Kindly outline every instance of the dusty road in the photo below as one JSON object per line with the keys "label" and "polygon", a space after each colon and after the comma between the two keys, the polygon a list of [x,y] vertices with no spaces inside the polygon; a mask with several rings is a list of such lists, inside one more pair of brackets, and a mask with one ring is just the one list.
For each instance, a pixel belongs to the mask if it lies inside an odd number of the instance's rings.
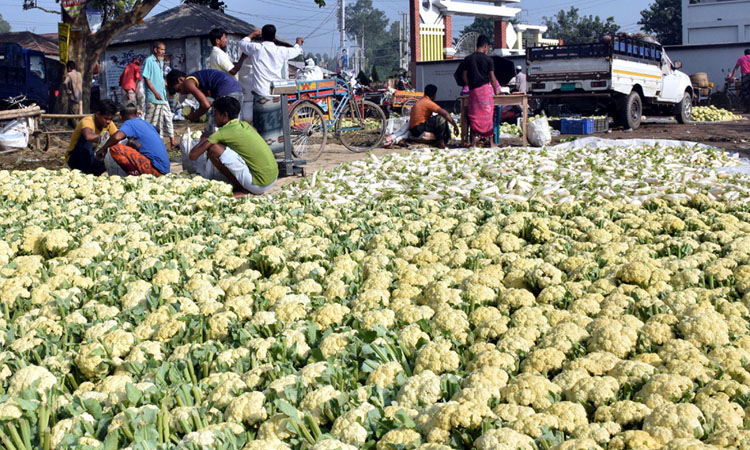
{"label": "dusty road", "polygon": [[[615,128],[608,133],[593,135],[603,138],[616,139],[648,138],[693,141],[718,147],[750,157],[750,121],[744,121],[709,123],[694,123],[683,125],[676,123],[644,123],[638,130],[630,131]],[[51,140],[48,152],[25,150],[7,154],[0,154],[0,170],[31,170],[41,167],[56,169],[66,167],[64,158],[68,143],[69,135],[56,135]],[[318,160],[307,165],[306,172],[308,176],[318,170],[336,167],[342,163],[363,158],[367,154],[353,153],[335,141],[328,143],[325,151]],[[398,147],[390,149],[379,148],[372,152],[378,156],[394,153],[405,153],[424,145],[414,145],[409,147]],[[181,171],[180,158],[176,152],[169,155],[173,161],[173,171]],[[501,146],[521,145],[521,138],[502,140]],[[553,143],[571,139],[571,135],[553,136]],[[281,185],[298,180],[299,176],[280,179],[278,184]],[[176,134],[179,135],[185,128],[185,124],[176,124]]]}

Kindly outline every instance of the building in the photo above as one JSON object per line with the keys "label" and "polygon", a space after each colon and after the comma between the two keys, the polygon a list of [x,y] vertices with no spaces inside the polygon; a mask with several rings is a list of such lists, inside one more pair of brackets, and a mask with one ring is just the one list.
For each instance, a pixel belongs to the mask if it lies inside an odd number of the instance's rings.
{"label": "building", "polygon": [[159,40],[164,41],[166,48],[165,60],[168,70],[177,69],[188,73],[206,68],[212,47],[208,37],[210,30],[220,27],[226,31],[228,40],[227,52],[234,61],[238,60],[240,55],[238,41],[254,31],[256,27],[244,21],[208,7],[187,3],[168,10],[147,19],[141,24],[133,26],[116,38],[105,52],[100,65],[101,69],[100,84],[103,96],[119,99],[120,92],[119,79],[126,65],[136,57],[147,58],[152,52],[153,42]]}
{"label": "building", "polygon": [[733,43],[746,42],[750,41],[750,0],[682,0],[682,45]]}
{"label": "building", "polygon": [[682,0],[682,45],[664,46],[672,61],[680,60],[683,64],[683,72],[690,74],[706,72],[710,81],[714,83],[716,89],[723,88],[725,76],[733,69],[738,57],[742,55],[745,49],[750,47],[750,0]]}

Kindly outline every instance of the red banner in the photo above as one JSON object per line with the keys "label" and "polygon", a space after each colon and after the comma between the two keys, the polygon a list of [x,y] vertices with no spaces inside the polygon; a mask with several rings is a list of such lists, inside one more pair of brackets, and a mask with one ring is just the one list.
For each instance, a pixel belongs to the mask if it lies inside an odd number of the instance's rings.
{"label": "red banner", "polygon": [[86,4],[88,0],[62,0],[61,4],[64,10],[72,17],[76,17],[84,9]]}

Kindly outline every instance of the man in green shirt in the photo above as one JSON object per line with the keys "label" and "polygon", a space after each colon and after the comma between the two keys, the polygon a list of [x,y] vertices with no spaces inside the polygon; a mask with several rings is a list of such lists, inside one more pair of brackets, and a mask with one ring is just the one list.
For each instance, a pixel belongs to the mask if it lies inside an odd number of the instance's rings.
{"label": "man in green shirt", "polygon": [[[278,177],[278,166],[270,147],[249,123],[237,120],[242,105],[236,98],[226,96],[215,100],[213,104],[213,115],[216,126],[220,128],[209,136],[203,138],[188,154],[189,159],[197,162],[197,172],[205,178],[221,180],[232,184],[237,195],[249,194],[260,195],[269,190]],[[208,160],[203,162],[199,158]]]}

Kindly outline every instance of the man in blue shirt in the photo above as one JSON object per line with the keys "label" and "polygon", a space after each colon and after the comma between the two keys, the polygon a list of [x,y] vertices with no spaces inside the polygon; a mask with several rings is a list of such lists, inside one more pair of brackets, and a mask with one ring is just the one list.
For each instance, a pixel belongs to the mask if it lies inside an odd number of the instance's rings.
{"label": "man in blue shirt", "polygon": [[[118,131],[112,135],[108,141],[97,151],[96,157],[103,161],[108,150],[112,159],[126,174],[135,176],[148,174],[156,176],[160,176],[170,172],[170,163],[165,145],[155,128],[149,123],[138,117],[138,109],[133,103],[121,108],[120,113],[123,123]],[[120,144],[126,137],[128,140],[127,145]],[[110,175],[120,170],[107,170]]]}
{"label": "man in blue shirt", "polygon": [[158,41],[153,44],[153,53],[144,62],[142,70],[142,76],[145,86],[146,101],[145,116],[145,120],[152,124],[158,131],[162,137],[169,137],[172,148],[176,146],[173,127],[172,114],[167,98],[167,92],[165,83],[164,68],[164,56],[166,48],[164,42]]}

